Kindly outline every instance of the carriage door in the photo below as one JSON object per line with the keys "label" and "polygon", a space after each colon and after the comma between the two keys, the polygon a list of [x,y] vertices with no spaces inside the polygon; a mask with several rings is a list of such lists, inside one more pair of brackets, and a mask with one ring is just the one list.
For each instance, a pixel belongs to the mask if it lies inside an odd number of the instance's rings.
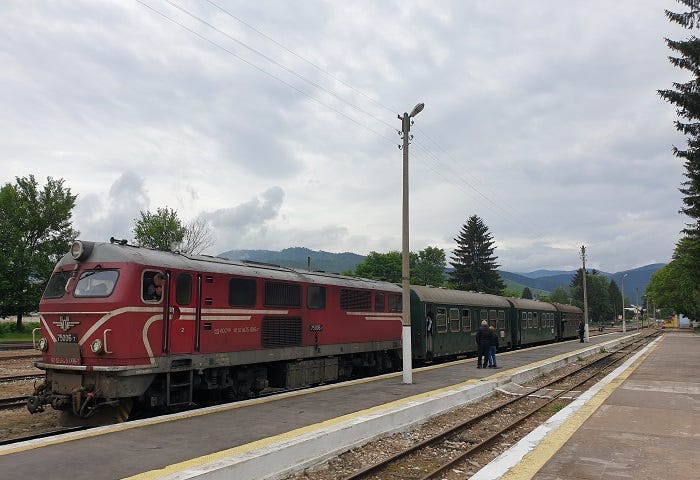
{"label": "carriage door", "polygon": [[191,274],[185,273],[173,273],[171,277],[169,309],[169,352],[173,354],[192,353],[195,343],[195,315],[197,302],[193,294],[193,279]]}

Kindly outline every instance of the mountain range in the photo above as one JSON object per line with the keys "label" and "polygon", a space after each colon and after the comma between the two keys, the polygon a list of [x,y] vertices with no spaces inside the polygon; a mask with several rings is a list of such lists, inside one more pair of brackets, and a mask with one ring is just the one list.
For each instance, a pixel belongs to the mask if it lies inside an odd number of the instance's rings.
{"label": "mountain range", "polygon": [[[343,253],[333,253],[322,251],[316,251],[303,247],[291,247],[281,251],[261,250],[229,250],[217,256],[234,260],[243,260],[267,263],[293,268],[336,273],[355,269],[357,265],[364,260],[365,256],[347,252]],[[540,269],[532,272],[518,273],[501,270],[498,271],[510,289],[521,289],[527,286],[535,293],[539,291],[550,292],[555,290],[559,287],[568,287],[576,271],[565,271]],[[627,274],[624,281],[624,293],[631,303],[638,304],[637,295],[641,298],[652,274],[665,265],[661,262],[619,272],[611,273],[598,271],[599,274],[615,281],[621,290],[621,275]]]}

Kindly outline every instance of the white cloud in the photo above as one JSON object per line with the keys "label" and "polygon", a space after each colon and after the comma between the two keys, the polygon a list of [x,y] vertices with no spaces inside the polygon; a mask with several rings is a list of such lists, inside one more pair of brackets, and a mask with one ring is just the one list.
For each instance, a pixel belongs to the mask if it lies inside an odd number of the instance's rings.
{"label": "white cloud", "polygon": [[0,121],[1,183],[26,175],[61,177],[79,198],[73,219],[85,238],[130,237],[140,210],[170,206],[186,221],[203,215],[216,234],[215,254],[229,249],[303,246],[330,251],[397,251],[401,244],[401,159],[398,115],[425,101],[426,108],[415,120],[411,150],[411,249],[418,250],[430,245],[451,249],[460,227],[472,213],[482,217],[496,240],[499,263],[510,271],[577,267],[580,244],[588,245],[590,264],[607,272],[668,260],[685,221],[679,213],[683,163],[671,155],[671,146],[686,144],[673,128],[674,110],[655,93],[687,77],[669,64],[664,37],[682,39],[690,33],[666,21],[662,8],[681,9],[677,3],[588,0],[581,2],[538,1],[334,2],[248,2],[219,0],[225,12],[209,3],[184,0],[175,3],[217,28],[215,30],[162,0],[144,1],[173,22],[138,3],[115,1],[14,1],[0,3]]}

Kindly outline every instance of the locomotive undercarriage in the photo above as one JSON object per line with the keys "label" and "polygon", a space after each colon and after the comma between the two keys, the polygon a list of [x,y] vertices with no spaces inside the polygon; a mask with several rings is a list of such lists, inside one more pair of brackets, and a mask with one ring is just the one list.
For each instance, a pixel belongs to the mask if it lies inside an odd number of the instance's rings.
{"label": "locomotive undercarriage", "polygon": [[46,404],[57,410],[63,411],[77,419],[89,419],[101,410],[115,410],[114,421],[122,421],[132,413],[139,415],[179,410],[197,405],[209,405],[223,402],[243,400],[282,391],[291,390],[397,370],[401,364],[396,350],[383,350],[299,360],[281,361],[255,364],[201,368],[193,358],[184,357],[170,360],[167,367],[162,364],[158,366],[159,373],[146,373],[135,370],[116,372],[63,371],[47,369],[45,382],[35,387],[35,392],[27,399],[27,408],[32,413],[42,412]]}

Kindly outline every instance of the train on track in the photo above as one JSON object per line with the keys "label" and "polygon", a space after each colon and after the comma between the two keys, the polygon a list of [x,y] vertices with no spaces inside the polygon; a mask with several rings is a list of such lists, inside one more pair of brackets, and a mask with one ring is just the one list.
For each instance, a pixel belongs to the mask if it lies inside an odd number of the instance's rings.
{"label": "train on track", "polygon": [[[57,263],[40,302],[40,326],[33,339],[43,358],[35,365],[45,371],[45,380],[26,401],[31,413],[43,411],[46,404],[64,412],[67,419],[81,421],[98,418],[98,423],[122,420],[137,413],[175,410],[194,405],[251,398],[270,391],[294,389],[401,369],[402,361],[402,287],[392,283],[258,263],[150,249],[112,239],[108,244],[75,240],[70,251]],[[416,364],[466,356],[476,352],[475,333],[482,319],[497,328],[502,348],[513,348],[574,338],[583,311],[574,306],[422,286],[411,286],[411,351]],[[429,332],[426,319],[429,314],[433,322]],[[162,294],[154,287],[162,285]]]}

